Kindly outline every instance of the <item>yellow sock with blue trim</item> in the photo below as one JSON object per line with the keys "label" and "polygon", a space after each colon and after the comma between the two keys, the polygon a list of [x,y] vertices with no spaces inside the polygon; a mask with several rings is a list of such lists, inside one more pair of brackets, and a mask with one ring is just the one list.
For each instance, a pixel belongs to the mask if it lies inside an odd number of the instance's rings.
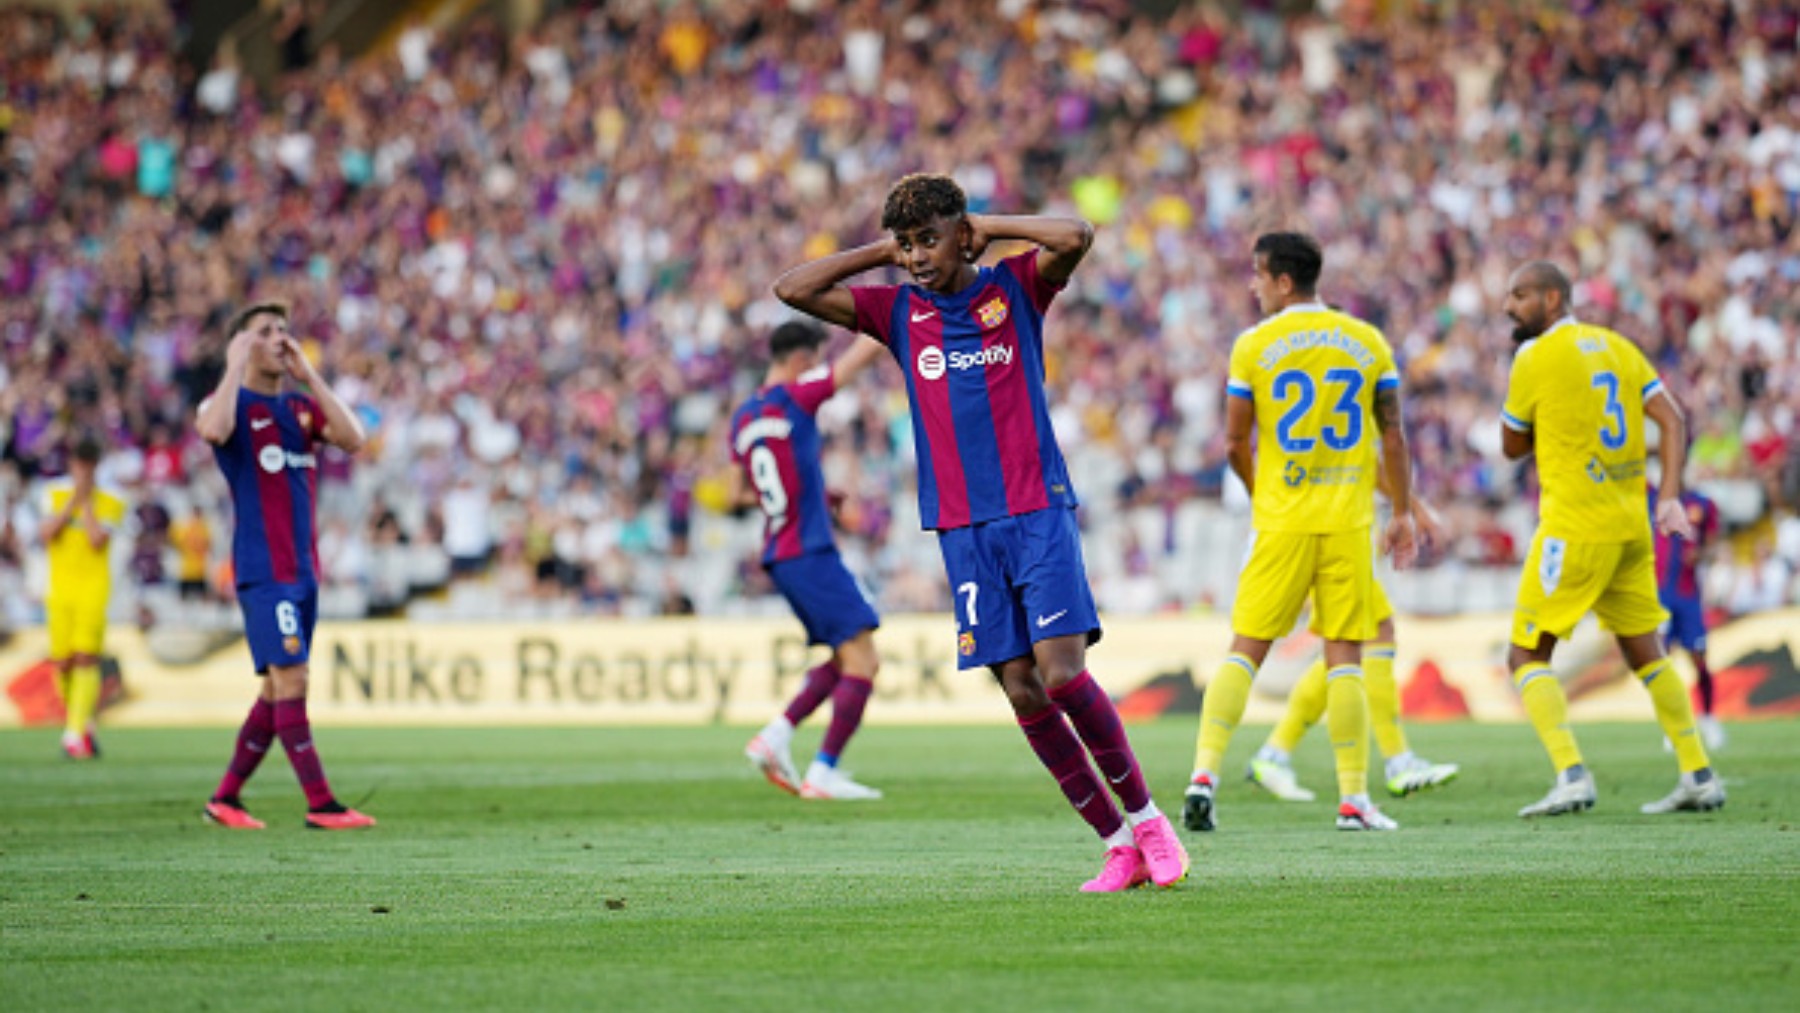
{"label": "yellow sock with blue trim", "polygon": [[1555,768],[1559,773],[1584,761],[1568,723],[1566,696],[1559,681],[1547,665],[1534,662],[1520,667],[1512,674],[1526,713],[1544,745]]}
{"label": "yellow sock with blue trim", "polygon": [[1650,693],[1658,721],[1676,753],[1680,770],[1687,774],[1710,766],[1708,755],[1697,731],[1687,687],[1675,672],[1668,658],[1664,657],[1637,670],[1636,675]]}
{"label": "yellow sock with blue trim", "polygon": [[1342,665],[1331,668],[1327,673],[1327,697],[1326,720],[1336,763],[1340,796],[1366,795],[1369,740],[1369,704],[1361,667],[1354,665]]}
{"label": "yellow sock with blue trim", "polygon": [[98,665],[88,664],[75,667],[71,674],[65,702],[66,715],[65,730],[72,734],[84,734],[97,709],[101,686],[101,677]]}
{"label": "yellow sock with blue trim", "polygon": [[1321,657],[1311,664],[1292,690],[1282,717],[1271,733],[1266,745],[1283,753],[1292,753],[1307,731],[1323,717],[1326,707],[1326,665]]}
{"label": "yellow sock with blue trim", "polygon": [[1247,656],[1233,652],[1222,664],[1205,689],[1196,749],[1194,771],[1216,773],[1231,738],[1245,711],[1252,682],[1258,667]]}
{"label": "yellow sock with blue trim", "polygon": [[1400,722],[1399,692],[1394,672],[1396,649],[1392,642],[1366,644],[1363,654],[1363,671],[1368,701],[1370,728],[1383,758],[1391,758],[1408,752],[1408,744]]}

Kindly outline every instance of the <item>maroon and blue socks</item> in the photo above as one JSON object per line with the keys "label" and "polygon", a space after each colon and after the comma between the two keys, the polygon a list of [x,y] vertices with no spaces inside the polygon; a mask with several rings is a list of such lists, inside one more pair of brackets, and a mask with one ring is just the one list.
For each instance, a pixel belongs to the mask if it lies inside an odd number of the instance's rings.
{"label": "maroon and blue socks", "polygon": [[1088,672],[1084,671],[1074,679],[1049,691],[1050,698],[1067,718],[1127,812],[1138,813],[1151,803],[1151,795],[1114,704]]}

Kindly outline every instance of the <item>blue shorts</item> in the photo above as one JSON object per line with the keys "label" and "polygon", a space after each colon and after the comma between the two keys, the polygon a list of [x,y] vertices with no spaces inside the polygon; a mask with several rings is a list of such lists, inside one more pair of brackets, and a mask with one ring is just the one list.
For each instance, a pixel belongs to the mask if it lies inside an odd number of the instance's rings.
{"label": "blue shorts", "polygon": [[805,628],[809,644],[823,644],[835,649],[864,631],[879,628],[879,617],[858,583],[835,550],[811,553],[771,564],[767,568],[769,575]]}
{"label": "blue shorts", "polygon": [[1664,628],[1665,640],[1668,645],[1679,645],[1691,653],[1703,653],[1706,649],[1707,630],[1705,625],[1702,602],[1699,597],[1666,593],[1661,596],[1662,605],[1669,613],[1670,617]]}
{"label": "blue shorts", "polygon": [[938,532],[952,595],[958,631],[959,669],[991,666],[1031,654],[1036,641],[1074,634],[1086,634],[1090,644],[1100,640],[1100,624],[1083,562],[1079,530],[1073,509],[1053,508]]}
{"label": "blue shorts", "polygon": [[289,667],[304,664],[308,661],[317,615],[318,587],[311,583],[264,583],[238,587],[238,600],[243,614],[245,634],[257,673],[262,676],[273,666]]}

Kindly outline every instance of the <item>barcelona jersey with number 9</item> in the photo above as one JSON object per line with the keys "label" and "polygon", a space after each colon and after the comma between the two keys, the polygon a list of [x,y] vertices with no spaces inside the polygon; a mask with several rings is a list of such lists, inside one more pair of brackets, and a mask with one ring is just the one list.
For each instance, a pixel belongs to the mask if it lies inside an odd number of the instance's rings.
{"label": "barcelona jersey with number 9", "polygon": [[1533,433],[1541,488],[1540,531],[1548,536],[1581,542],[1624,542],[1650,535],[1645,473],[1644,406],[1663,386],[1644,354],[1627,339],[1608,329],[1580,323],[1570,316],[1519,348],[1513,362],[1502,422],[1515,431]]}
{"label": "barcelona jersey with number 9", "polygon": [[1259,433],[1253,502],[1253,525],[1257,531],[1320,534],[1355,530],[1373,525],[1379,435],[1371,409],[1376,390],[1397,389],[1399,383],[1391,349],[1378,329],[1351,316],[1314,303],[1293,305],[1238,336],[1232,349],[1227,394],[1252,401]]}

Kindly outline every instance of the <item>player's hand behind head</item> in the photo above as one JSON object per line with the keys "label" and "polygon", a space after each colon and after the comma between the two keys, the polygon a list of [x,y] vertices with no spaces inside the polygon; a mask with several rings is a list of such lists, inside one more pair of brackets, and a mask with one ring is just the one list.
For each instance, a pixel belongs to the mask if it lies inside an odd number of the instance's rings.
{"label": "player's hand behind head", "polygon": [[1417,535],[1412,517],[1408,513],[1392,517],[1384,533],[1382,546],[1383,552],[1390,555],[1394,566],[1398,569],[1404,569],[1410,567],[1416,559],[1418,548]]}
{"label": "player's hand behind head", "polygon": [[1665,536],[1676,536],[1692,541],[1696,537],[1685,507],[1678,499],[1658,498],[1655,514],[1655,523],[1658,531]]}
{"label": "player's hand behind head", "polygon": [[970,214],[965,216],[970,237],[967,245],[962,252],[964,261],[972,263],[979,260],[992,238],[987,232],[984,219],[980,215]]}

